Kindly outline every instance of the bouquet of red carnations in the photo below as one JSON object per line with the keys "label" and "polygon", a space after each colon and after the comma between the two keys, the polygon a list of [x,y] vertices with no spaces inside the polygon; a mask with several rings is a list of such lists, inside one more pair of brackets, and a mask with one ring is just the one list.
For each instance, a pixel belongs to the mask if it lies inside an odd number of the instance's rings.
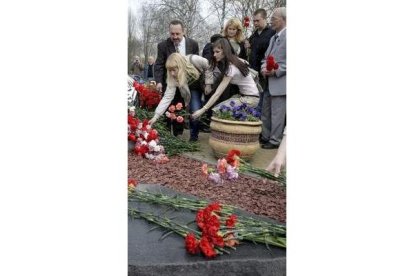
{"label": "bouquet of red carnations", "polygon": [[163,146],[159,144],[159,138],[158,133],[156,129],[152,129],[147,119],[142,122],[134,116],[135,112],[135,108],[130,106],[128,117],[128,140],[135,142],[134,152],[148,159],[156,161],[158,163],[164,163],[169,161],[168,157],[164,153],[165,151]]}
{"label": "bouquet of red carnations", "polygon": [[272,69],[277,70],[279,67],[278,63],[276,63],[275,58],[271,55],[269,55],[266,59],[266,70],[269,71],[274,70]]}
{"label": "bouquet of red carnations", "polygon": [[144,108],[151,109],[155,108],[161,100],[161,96],[151,83],[146,85],[142,84],[141,84],[135,81],[133,84],[134,88],[136,89],[139,94],[140,104],[140,108]]}

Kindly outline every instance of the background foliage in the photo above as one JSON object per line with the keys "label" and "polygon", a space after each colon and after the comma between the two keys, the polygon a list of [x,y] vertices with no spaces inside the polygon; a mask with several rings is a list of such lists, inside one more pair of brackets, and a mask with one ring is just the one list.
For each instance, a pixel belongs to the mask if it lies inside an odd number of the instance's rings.
{"label": "background foliage", "polygon": [[[173,19],[179,19],[183,21],[186,26],[186,32],[187,36],[197,41],[201,51],[212,35],[220,32],[226,20],[232,17],[237,17],[243,22],[243,17],[248,16],[252,17],[254,11],[259,8],[263,8],[267,10],[269,17],[273,8],[286,5],[286,0],[183,0],[129,0],[128,17],[128,66],[132,61],[133,56],[137,55],[141,57],[141,61],[146,62],[149,55],[156,58],[157,44],[168,37],[168,23]],[[253,30],[253,20],[251,20],[251,25],[247,31],[250,35]]]}

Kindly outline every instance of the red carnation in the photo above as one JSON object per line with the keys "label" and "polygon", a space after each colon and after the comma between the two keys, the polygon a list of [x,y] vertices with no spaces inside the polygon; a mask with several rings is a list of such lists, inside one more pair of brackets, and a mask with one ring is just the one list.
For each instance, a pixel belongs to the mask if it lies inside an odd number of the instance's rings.
{"label": "red carnation", "polygon": [[136,132],[135,131],[137,127],[136,122],[135,124],[134,122],[130,124],[130,129],[132,132]]}
{"label": "red carnation", "polygon": [[233,149],[229,151],[226,157],[226,159],[227,163],[231,165],[231,166],[235,166],[236,161],[241,154],[240,150],[234,149]]}
{"label": "red carnation", "polygon": [[148,121],[149,123],[148,119],[145,119],[143,122],[142,128],[143,130],[147,130],[147,126],[149,125]]}
{"label": "red carnation", "polygon": [[192,254],[197,254],[199,251],[199,246],[198,248],[199,243],[200,242],[196,239],[194,234],[192,233],[188,233],[185,238],[185,246],[188,252]]}
{"label": "red carnation", "polygon": [[209,212],[216,211],[214,212],[219,213],[221,209],[221,207],[219,203],[217,202],[215,202],[210,204],[206,207],[206,211],[207,209]]}
{"label": "red carnation", "polygon": [[233,215],[230,215],[226,221],[226,226],[229,227],[234,228],[237,221],[237,216],[235,214],[231,214]]}
{"label": "red carnation", "polygon": [[266,60],[266,69],[267,71],[271,71],[272,69],[276,70],[280,67],[279,66],[276,62],[273,56],[271,55],[269,55]]}
{"label": "red carnation", "polygon": [[204,228],[204,209],[201,209],[197,212],[196,217],[196,221],[199,228],[203,230]]}
{"label": "red carnation", "polygon": [[134,178],[129,178],[128,181],[128,186],[132,186],[136,187],[138,184],[137,180],[133,179]]}
{"label": "red carnation", "polygon": [[245,16],[243,20],[243,23],[244,27],[247,27],[245,28],[249,27],[250,23],[250,18],[247,16]]}
{"label": "red carnation", "polygon": [[148,134],[147,140],[148,142],[152,140],[156,140],[158,137],[158,133],[155,129],[151,129]]}
{"label": "red carnation", "polygon": [[204,222],[208,225],[208,228],[212,228],[214,227],[217,232],[220,226],[220,222],[216,215],[212,215],[206,220],[205,218]]}
{"label": "red carnation", "polygon": [[223,237],[220,236],[216,233],[215,235],[211,235],[210,238],[211,242],[212,240],[213,245],[220,247],[224,247],[225,245]]}
{"label": "red carnation", "polygon": [[134,141],[135,143],[136,139],[136,138],[134,134],[132,133],[131,132],[128,136],[128,140]]}
{"label": "red carnation", "polygon": [[204,255],[208,258],[211,258],[216,257],[217,254],[213,247],[211,243],[209,242],[208,237],[204,236],[205,237],[202,237],[200,241],[199,246]]}
{"label": "red carnation", "polygon": [[147,145],[143,145],[135,147],[136,148],[134,150],[136,154],[141,154],[139,155],[144,156],[146,155],[144,154],[149,152],[149,149]]}

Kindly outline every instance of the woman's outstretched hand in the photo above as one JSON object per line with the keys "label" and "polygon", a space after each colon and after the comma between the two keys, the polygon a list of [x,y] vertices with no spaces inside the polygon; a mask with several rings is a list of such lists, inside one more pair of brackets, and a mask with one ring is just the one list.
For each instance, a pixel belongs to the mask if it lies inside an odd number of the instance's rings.
{"label": "woman's outstretched hand", "polygon": [[154,116],[153,118],[148,121],[148,123],[152,126],[157,120]]}
{"label": "woman's outstretched hand", "polygon": [[191,118],[195,120],[201,116],[204,112],[203,108],[202,108],[198,110],[193,113],[192,112]]}

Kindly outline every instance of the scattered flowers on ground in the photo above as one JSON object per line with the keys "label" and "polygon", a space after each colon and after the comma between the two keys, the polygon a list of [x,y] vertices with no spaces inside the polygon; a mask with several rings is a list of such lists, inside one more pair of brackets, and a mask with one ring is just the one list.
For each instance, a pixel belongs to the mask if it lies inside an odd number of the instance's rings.
{"label": "scattered flowers on ground", "polygon": [[154,82],[151,82],[147,84],[141,84],[135,81],[133,84],[134,87],[139,94],[139,103],[141,108],[152,109],[156,107],[160,101],[161,100],[161,96],[158,92],[155,87]]}
{"label": "scattered flowers on ground", "polygon": [[202,166],[202,171],[205,176],[211,181],[217,184],[223,184],[225,180],[234,180],[238,178],[238,168],[236,164],[232,164],[228,163],[226,159],[222,158],[217,161],[217,164],[215,169],[213,168],[209,168],[207,164],[204,163]]}
{"label": "scattered flowers on ground", "polygon": [[211,168],[205,163],[203,164],[201,169],[203,174],[211,181],[217,184],[224,184],[226,180],[236,180],[239,176],[238,172],[246,172],[254,174],[267,179],[274,180],[278,182],[285,187],[286,183],[286,179],[285,175],[281,174],[280,176],[276,177],[268,171],[254,167],[240,157],[241,153],[239,150],[233,149],[228,152],[226,157],[218,160],[217,163],[216,168]]}
{"label": "scattered flowers on ground", "polygon": [[196,217],[196,222],[199,228],[202,232],[200,241],[193,232],[187,233],[185,242],[187,251],[191,254],[196,254],[200,251],[208,258],[215,258],[218,252],[215,248],[233,247],[239,243],[238,241],[234,242],[234,234],[231,229],[234,228],[237,218],[235,214],[225,217],[221,214],[221,205],[216,202],[208,205],[206,208],[198,210]]}
{"label": "scattered flowers on ground", "polygon": [[132,195],[130,194],[133,193],[138,184],[137,180],[132,178],[129,178],[128,181],[128,195]]}
{"label": "scattered flowers on ground", "polygon": [[148,159],[153,160],[158,163],[164,163],[169,161],[168,157],[165,155],[165,151],[163,146],[159,144],[159,138],[158,133],[156,129],[152,129],[146,118],[142,123],[139,119],[134,116],[135,112],[135,108],[130,106],[128,116],[128,140],[135,142],[134,152]]}
{"label": "scattered flowers on ground", "polygon": [[[179,137],[175,137],[171,132],[171,128],[168,127],[163,120],[159,120],[151,127],[156,129],[158,133],[159,139],[159,143],[164,146],[165,153],[169,156],[176,155],[185,152],[194,152],[200,150],[200,145],[197,143],[191,143]],[[130,113],[131,115],[141,119],[141,120],[150,119],[154,116],[154,112],[146,110],[147,109],[142,109],[138,107]]]}
{"label": "scattered flowers on ground", "polygon": [[246,240],[266,244],[267,248],[270,245],[286,248],[286,227],[276,223],[265,221],[242,215],[235,215],[233,206],[219,204],[218,202],[208,203],[203,200],[191,199],[180,196],[171,196],[163,194],[140,190],[136,190],[128,194],[128,199],[131,203],[135,202],[166,205],[166,207],[181,208],[196,211],[195,219],[193,222],[197,225],[198,229],[193,229],[188,226],[192,223],[181,224],[172,219],[151,213],[148,213],[130,206],[128,210],[129,214],[132,218],[143,218],[168,230],[160,237],[160,241],[174,232],[185,238],[184,243],[187,252],[193,255],[201,253],[207,258],[213,258],[224,253],[229,253],[226,248],[233,248],[241,243],[239,241]]}
{"label": "scattered flowers on ground", "polygon": [[235,101],[230,101],[229,105],[222,104],[217,112],[214,113],[214,116],[220,119],[230,120],[237,121],[259,121],[260,119],[261,114],[254,108],[250,107],[244,103],[238,106],[237,107]]}

